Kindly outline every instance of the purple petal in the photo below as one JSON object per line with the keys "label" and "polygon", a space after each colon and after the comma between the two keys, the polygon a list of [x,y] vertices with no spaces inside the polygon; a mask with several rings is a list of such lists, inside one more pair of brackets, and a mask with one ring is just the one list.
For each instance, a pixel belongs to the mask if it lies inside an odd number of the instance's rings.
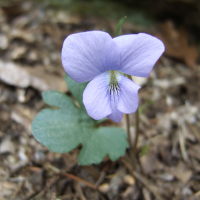
{"label": "purple petal", "polygon": [[119,99],[119,94],[113,94],[111,95],[110,96],[110,102],[112,110],[112,113],[109,115],[107,117],[112,120],[116,122],[120,122],[122,120],[123,114],[123,113],[118,110],[117,107]]}
{"label": "purple petal", "polygon": [[138,95],[138,91],[140,88],[140,86],[139,86],[129,79],[123,76],[122,77],[120,83],[120,95],[118,104],[117,109],[122,112],[128,114],[135,112],[137,110],[139,102]]}
{"label": "purple petal", "polygon": [[64,42],[62,50],[62,63],[66,72],[71,78],[80,83],[89,81],[104,72],[113,69],[118,70],[120,67],[120,53],[117,44],[113,41],[111,37],[108,33],[101,31],[88,31],[90,32],[85,32],[73,34],[67,37]]}
{"label": "purple petal", "polygon": [[141,33],[139,34],[125,35],[117,37],[113,39],[119,47],[121,52],[121,67],[120,71],[127,74],[135,76],[144,77],[148,77],[150,72],[157,61],[164,51],[164,46],[162,42],[163,41],[161,41],[155,37],[149,35],[147,34]]}
{"label": "purple petal", "polygon": [[83,102],[85,106],[87,112],[89,116],[97,120],[101,119],[105,117],[110,114],[111,114],[112,111],[110,101],[110,96],[108,91],[109,81],[109,72],[105,72],[95,78],[90,82],[89,83],[84,91],[83,96]]}

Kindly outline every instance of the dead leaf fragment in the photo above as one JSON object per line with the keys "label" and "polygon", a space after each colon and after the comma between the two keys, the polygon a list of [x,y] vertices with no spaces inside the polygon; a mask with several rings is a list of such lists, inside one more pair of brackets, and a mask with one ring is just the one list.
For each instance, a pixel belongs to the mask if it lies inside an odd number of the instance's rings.
{"label": "dead leaf fragment", "polygon": [[68,13],[65,11],[60,11],[55,14],[54,12],[54,14],[52,13],[50,14],[53,14],[52,18],[53,17],[52,21],[55,23],[59,23],[72,24],[79,24],[81,20],[81,18],[80,17],[76,15],[72,15]]}
{"label": "dead leaf fragment", "polygon": [[28,73],[23,69],[21,68],[17,65],[11,62],[6,62],[0,61],[0,80],[4,81],[6,83],[20,87],[22,87],[24,88],[29,86],[30,85],[30,81]]}
{"label": "dead leaf fragment", "polygon": [[188,33],[187,32],[184,28],[182,28],[178,30],[175,27],[172,21],[167,21],[163,23],[162,23],[160,27],[160,33],[155,36],[159,38],[160,38],[163,42],[165,46],[165,54],[168,56],[183,60],[189,67],[193,67],[196,66],[196,63],[198,55],[197,47],[193,43],[189,37]]}
{"label": "dead leaf fragment", "polygon": [[5,35],[1,34],[0,35],[0,49],[3,50],[7,49],[9,42],[8,44],[8,39]]}
{"label": "dead leaf fragment", "polygon": [[188,182],[191,177],[193,173],[191,170],[185,169],[185,167],[183,163],[179,163],[178,166],[174,167],[170,169],[170,173],[173,175],[183,183],[184,183],[184,184]]}
{"label": "dead leaf fragment", "polygon": [[14,28],[10,31],[10,39],[14,39],[18,38],[23,40],[28,43],[32,43],[35,42],[35,38],[36,39],[33,34],[32,32],[26,30],[22,30]]}
{"label": "dead leaf fragment", "polygon": [[10,85],[12,85],[23,88],[27,88],[27,87],[31,86],[41,91],[49,90],[54,89],[59,91],[64,92],[67,90],[65,80],[55,75],[51,74],[47,74],[44,69],[40,66],[39,66],[32,68],[27,66],[25,67],[21,67],[15,63],[9,62],[0,61],[0,80]]}
{"label": "dead leaf fragment", "polygon": [[13,50],[11,56],[12,59],[15,60],[19,59],[24,57],[27,51],[27,47],[23,46],[19,47],[18,47]]}
{"label": "dead leaf fragment", "polygon": [[10,137],[6,137],[0,144],[0,153],[9,153],[7,152],[12,153],[16,152],[15,151],[15,147],[13,142],[12,142]]}
{"label": "dead leaf fragment", "polygon": [[145,173],[145,174],[149,174],[153,172],[154,171],[162,169],[162,165],[158,160],[156,155],[154,151],[150,150],[146,153],[148,154],[146,154],[141,157],[140,156],[140,161],[142,165],[143,169]]}

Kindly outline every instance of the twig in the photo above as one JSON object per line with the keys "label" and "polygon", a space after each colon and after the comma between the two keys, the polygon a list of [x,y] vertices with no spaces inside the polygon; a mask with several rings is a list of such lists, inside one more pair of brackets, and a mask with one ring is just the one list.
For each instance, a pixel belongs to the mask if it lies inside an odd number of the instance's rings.
{"label": "twig", "polygon": [[200,197],[200,191],[199,191],[195,193],[194,196],[196,197]]}
{"label": "twig", "polygon": [[188,160],[188,155],[186,150],[185,139],[185,125],[182,123],[180,123],[179,126],[180,127],[178,132],[179,136],[179,143],[182,156],[184,160],[184,161],[188,162],[189,158]]}
{"label": "twig", "polygon": [[16,197],[20,191],[24,183],[24,181],[21,181],[15,191],[13,195],[12,194],[12,199],[16,199]]}
{"label": "twig", "polygon": [[39,200],[40,198],[41,200],[44,195],[45,195],[46,189],[46,188],[42,190],[34,196],[34,199],[38,200],[37,199]]}
{"label": "twig", "polygon": [[96,186],[86,181],[85,180],[78,177],[72,174],[68,173],[61,173],[60,169],[59,169],[52,165],[48,163],[45,167],[47,168],[45,169],[50,169],[54,171],[55,174],[64,176],[69,178],[83,183],[89,187],[96,190],[98,189]]}
{"label": "twig", "polygon": [[142,175],[135,171],[135,170],[133,171],[129,161],[128,159],[124,160],[126,159],[122,159],[122,161],[130,172],[134,177],[137,180],[147,188],[157,199],[158,200],[164,200],[160,195],[158,189],[152,185],[154,184],[152,183]]}
{"label": "twig", "polygon": [[34,172],[38,172],[42,170],[40,167],[30,166],[29,166],[25,168]]}
{"label": "twig", "polygon": [[106,173],[106,172],[112,164],[112,162],[109,162],[103,169],[96,183],[95,184],[96,189],[103,181],[105,177]]}
{"label": "twig", "polygon": [[140,168],[140,171],[142,175],[145,175],[145,172],[140,160],[140,157],[137,153],[136,158],[136,160]]}
{"label": "twig", "polygon": [[81,200],[87,200],[84,195],[82,190],[79,184],[80,183],[75,183],[75,187],[78,193]]}
{"label": "twig", "polygon": [[158,200],[163,200],[163,199],[160,195],[159,193],[158,195],[159,192],[157,188],[153,186],[153,183],[150,183],[147,179],[137,172],[135,171],[133,171],[133,176],[145,186]]}
{"label": "twig", "polygon": [[186,125],[190,128],[188,129],[191,129],[198,141],[200,144],[200,135],[197,129],[191,124],[186,121],[185,120]]}
{"label": "twig", "polygon": [[61,173],[61,175],[72,179],[83,183],[89,187],[96,190],[97,188],[95,186],[88,182],[74,175],[67,173]]}
{"label": "twig", "polygon": [[104,172],[105,171],[101,172],[100,176],[96,183],[95,182],[95,187],[98,187],[103,181],[105,177],[106,173]]}

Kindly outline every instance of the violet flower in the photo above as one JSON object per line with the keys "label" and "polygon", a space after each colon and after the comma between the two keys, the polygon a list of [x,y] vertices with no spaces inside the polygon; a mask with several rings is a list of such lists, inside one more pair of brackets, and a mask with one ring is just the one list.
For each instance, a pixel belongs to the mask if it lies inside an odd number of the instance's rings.
{"label": "violet flower", "polygon": [[89,32],[76,33],[69,36],[65,39],[62,50],[62,63],[67,74],[74,80],[79,83],[90,81],[83,93],[83,102],[89,116],[97,120],[107,117],[116,122],[120,122],[124,113],[129,114],[135,112],[138,107],[138,91],[140,87],[127,77],[125,74],[142,77],[148,77],[154,65],[164,51],[164,44],[158,39],[145,33],[125,35],[112,38],[108,33],[100,31],[87,31]]}

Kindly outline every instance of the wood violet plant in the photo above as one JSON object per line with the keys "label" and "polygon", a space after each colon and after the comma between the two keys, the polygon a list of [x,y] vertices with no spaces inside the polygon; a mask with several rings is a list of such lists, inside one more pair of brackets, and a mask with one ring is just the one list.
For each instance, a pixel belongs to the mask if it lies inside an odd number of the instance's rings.
{"label": "wood violet plant", "polygon": [[46,104],[56,107],[59,109],[48,108],[41,111],[35,118],[32,124],[32,129],[35,139],[45,145],[51,150],[55,152],[64,153],[71,151],[82,143],[82,147],[78,157],[79,164],[84,165],[88,165],[101,162],[107,154],[111,160],[115,160],[126,153],[125,151],[128,146],[127,135],[123,129],[114,127],[99,127],[98,124],[106,117],[116,122],[120,122],[124,113],[128,114],[133,113],[138,109],[139,100],[138,95],[139,86],[132,81],[130,75],[142,77],[148,77],[154,65],[164,51],[164,45],[160,40],[150,35],[144,33],[124,35],[113,38],[107,33],[102,31],[87,31],[89,32],[76,33],[68,36],[63,43],[62,54],[62,63],[67,74],[66,81],[69,89],[79,105],[78,107],[69,96],[56,91],[48,91],[43,93],[43,98]]}

